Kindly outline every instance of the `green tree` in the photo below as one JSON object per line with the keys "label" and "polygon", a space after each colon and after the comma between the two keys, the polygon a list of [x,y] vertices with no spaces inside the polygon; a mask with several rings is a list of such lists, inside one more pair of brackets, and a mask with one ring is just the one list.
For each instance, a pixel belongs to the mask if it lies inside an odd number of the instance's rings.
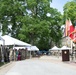
{"label": "green tree", "polygon": [[70,18],[74,26],[74,22],[76,19],[76,2],[72,1],[71,2],[67,2],[64,6],[64,18],[65,20]]}
{"label": "green tree", "polygon": [[9,32],[12,36],[16,37],[19,30],[21,26],[21,19],[24,15],[25,10],[25,6],[23,6],[22,2],[17,0],[6,0],[8,1],[4,0],[0,0],[0,6],[1,4],[0,11],[0,22],[2,25],[2,30],[3,36],[5,34],[9,34]]}
{"label": "green tree", "polygon": [[[2,26],[2,31],[3,35],[7,34],[11,34],[13,37],[17,37],[19,39],[32,44],[32,45],[36,45],[41,49],[48,49],[50,48],[50,44],[52,40],[55,44],[58,44],[60,39],[61,39],[61,31],[60,26],[61,28],[62,22],[61,24],[62,17],[61,13],[57,11],[57,10],[50,7],[50,4],[51,0],[6,0],[8,1],[4,0],[1,0],[0,3],[1,7],[0,8],[0,22]],[[51,16],[46,15],[48,14]]]}
{"label": "green tree", "polygon": [[[28,0],[27,1],[27,7],[26,5],[27,10],[29,10],[29,12],[27,12],[27,14],[23,19],[22,21],[23,25],[21,30],[19,36],[21,39],[22,40],[26,41],[25,40],[24,36],[25,37],[26,37],[27,42],[31,42],[32,45],[36,45],[40,47],[40,49],[44,49],[42,48],[47,49],[51,46],[50,45],[49,40],[51,39],[52,42],[53,40],[56,44],[60,42],[59,41],[61,38],[61,33],[60,26],[62,25],[60,21],[62,20],[61,14],[55,9],[51,8],[50,7],[50,3],[46,0],[44,1],[45,0],[39,1],[39,0],[37,1],[35,0],[31,2]],[[50,16],[47,16],[47,14],[50,14]],[[46,3],[44,2],[46,1]]]}
{"label": "green tree", "polygon": [[76,0],[71,0],[74,1],[76,2]]}

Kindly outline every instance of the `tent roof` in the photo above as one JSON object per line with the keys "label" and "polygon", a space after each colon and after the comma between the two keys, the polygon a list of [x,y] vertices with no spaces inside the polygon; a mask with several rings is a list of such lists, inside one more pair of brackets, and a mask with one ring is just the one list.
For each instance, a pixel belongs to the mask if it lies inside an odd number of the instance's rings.
{"label": "tent roof", "polygon": [[3,41],[5,40],[0,36],[0,40]]}
{"label": "tent roof", "polygon": [[26,49],[26,47],[13,47],[13,49],[18,49],[16,50],[22,49]]}
{"label": "tent roof", "polygon": [[33,51],[34,50],[39,51],[39,49],[35,46],[31,46],[31,50]]}
{"label": "tent roof", "polygon": [[24,42],[14,38],[7,35],[5,35],[1,37],[5,40],[5,45],[21,45],[28,46],[32,46],[29,44]]}
{"label": "tent roof", "polygon": [[0,44],[3,45],[1,44],[5,45],[5,41],[0,35]]}
{"label": "tent roof", "polygon": [[52,48],[48,50],[58,50],[61,49],[56,46],[55,46]]}
{"label": "tent roof", "polygon": [[26,50],[31,51],[39,51],[39,49],[35,46],[31,46],[26,48],[28,49]]}
{"label": "tent roof", "polygon": [[22,49],[26,49],[27,48],[28,51],[39,51],[39,49],[35,46],[31,46],[29,47],[13,47],[13,49],[18,49],[16,50]]}
{"label": "tent roof", "polygon": [[60,48],[60,50],[69,50],[72,49],[66,46],[62,46],[64,47]]}

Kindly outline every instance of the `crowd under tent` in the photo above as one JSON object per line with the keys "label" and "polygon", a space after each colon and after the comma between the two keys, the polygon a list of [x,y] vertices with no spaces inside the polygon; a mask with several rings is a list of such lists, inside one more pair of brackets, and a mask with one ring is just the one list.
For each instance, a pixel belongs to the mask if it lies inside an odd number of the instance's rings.
{"label": "crowd under tent", "polygon": [[38,46],[29,46],[25,47],[13,47],[13,49],[21,50],[19,49],[24,50],[26,50],[26,47],[28,52],[27,53],[28,57],[29,55],[31,59],[32,55],[36,54],[35,53],[35,51],[39,51],[40,50],[36,47]]}

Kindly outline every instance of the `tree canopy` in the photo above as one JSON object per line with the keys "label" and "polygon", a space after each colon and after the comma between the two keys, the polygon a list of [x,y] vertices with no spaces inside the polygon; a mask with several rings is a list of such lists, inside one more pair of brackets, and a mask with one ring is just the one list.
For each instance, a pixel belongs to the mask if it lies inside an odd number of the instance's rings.
{"label": "tree canopy", "polygon": [[53,41],[56,45],[61,42],[60,41],[60,40],[62,36],[61,28],[62,22],[62,17],[61,13],[57,11],[58,10],[51,7],[50,8],[50,4],[51,0],[6,0],[8,1],[4,0],[0,0],[0,6],[1,4],[0,11],[0,20],[2,32],[3,35],[8,34],[21,40],[29,43],[33,45],[37,45],[40,49],[49,49],[52,42]]}
{"label": "tree canopy", "polygon": [[67,19],[71,19],[71,20],[74,26],[76,24],[74,23],[76,19],[76,1],[74,0],[75,1],[67,2],[64,6],[64,19],[66,20]]}

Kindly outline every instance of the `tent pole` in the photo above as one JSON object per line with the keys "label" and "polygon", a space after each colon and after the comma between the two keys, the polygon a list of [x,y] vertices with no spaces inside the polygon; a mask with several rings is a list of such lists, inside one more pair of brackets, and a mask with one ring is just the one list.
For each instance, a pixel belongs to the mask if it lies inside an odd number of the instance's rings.
{"label": "tent pole", "polygon": [[3,47],[1,44],[1,50],[2,58],[1,62],[4,62],[4,56],[5,44],[5,40],[3,39],[2,38],[3,42]]}
{"label": "tent pole", "polygon": [[[15,61],[15,49],[13,49],[13,60]],[[15,47],[15,43],[14,42],[13,48]]]}
{"label": "tent pole", "polygon": [[30,50],[30,60],[31,58],[31,46],[29,52]]}
{"label": "tent pole", "polygon": [[31,58],[31,50],[30,52],[30,60]]}
{"label": "tent pole", "polygon": [[1,52],[2,58],[1,62],[4,62],[4,50],[1,44]]}

